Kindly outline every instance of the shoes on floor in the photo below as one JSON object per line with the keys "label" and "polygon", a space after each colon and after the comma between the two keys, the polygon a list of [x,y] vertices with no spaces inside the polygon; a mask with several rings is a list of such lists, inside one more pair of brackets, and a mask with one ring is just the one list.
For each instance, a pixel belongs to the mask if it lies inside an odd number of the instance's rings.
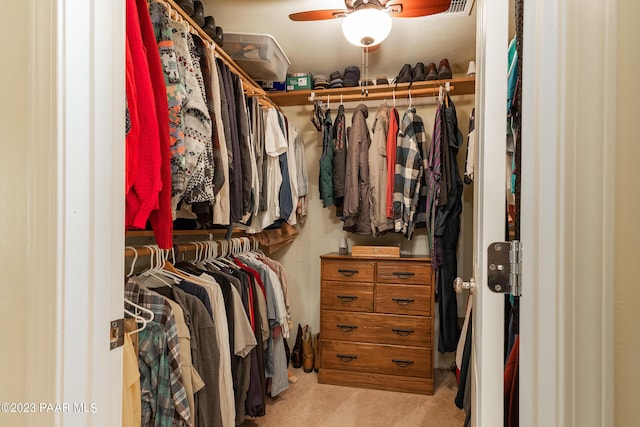
{"label": "shoes on floor", "polygon": [[320,333],[316,333],[318,334],[313,335],[312,343],[313,347],[313,369],[315,373],[319,372],[321,356],[320,337]]}
{"label": "shoes on floor", "polygon": [[302,337],[303,333],[302,331],[302,327],[299,323],[298,327],[295,343],[291,353],[291,361],[294,368],[298,369],[302,367]]}
{"label": "shoes on floor", "polygon": [[305,373],[309,373],[313,371],[313,360],[314,354],[311,329],[309,325],[305,325],[303,328],[302,343],[303,370]]}

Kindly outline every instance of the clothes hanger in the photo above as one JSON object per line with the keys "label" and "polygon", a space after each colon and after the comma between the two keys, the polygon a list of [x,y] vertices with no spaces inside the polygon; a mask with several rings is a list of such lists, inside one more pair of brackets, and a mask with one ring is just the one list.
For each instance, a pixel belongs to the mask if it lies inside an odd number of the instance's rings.
{"label": "clothes hanger", "polygon": [[[144,329],[149,322],[153,321],[155,315],[152,311],[133,302],[126,298],[123,298],[124,303],[129,305],[135,309],[135,313],[123,307],[124,312],[128,314],[135,319],[137,323],[142,323],[142,326],[128,333],[130,334],[139,332]],[[149,318],[146,318],[140,314],[142,313],[148,314]]]}
{"label": "clothes hanger", "polygon": [[[150,259],[150,268],[146,271],[140,274],[140,276],[152,276],[157,279],[164,284],[171,287],[173,283],[174,284],[178,284],[181,279],[177,279],[177,277],[170,274],[173,274],[163,269],[164,263],[164,257],[160,250],[157,246],[153,245],[145,245],[144,247],[148,248],[151,254]],[[170,279],[172,281],[167,281],[166,279]]]}
{"label": "clothes hanger", "polygon": [[138,252],[136,248],[131,246],[125,246],[125,249],[131,249],[134,253],[134,257],[132,261],[131,266],[130,272],[126,275],[127,278],[131,277],[133,275],[136,262],[139,256]]}
{"label": "clothes hanger", "polygon": [[[217,243],[215,247],[215,252],[212,252],[210,257],[207,258],[206,261],[207,264],[212,266],[217,269],[227,267],[227,265],[221,262],[221,261],[226,254],[228,249],[229,244],[227,240],[223,240],[219,242],[220,244],[221,253],[219,255],[217,252],[218,248]],[[210,249],[213,251],[213,248]]]}
{"label": "clothes hanger", "polygon": [[411,109],[412,107],[412,101],[411,88],[409,88],[408,91],[408,96],[409,102],[408,109]]}
{"label": "clothes hanger", "polygon": [[448,94],[450,91],[450,82],[446,82],[445,85],[445,105],[448,109],[449,105],[449,98]]}
{"label": "clothes hanger", "polygon": [[[165,274],[169,273],[169,275],[179,280],[184,279],[189,279],[189,277],[178,270],[174,267],[175,261],[175,255],[174,248],[170,248],[167,252],[163,262],[162,271]],[[170,252],[173,256],[173,263],[169,262],[169,256]]]}

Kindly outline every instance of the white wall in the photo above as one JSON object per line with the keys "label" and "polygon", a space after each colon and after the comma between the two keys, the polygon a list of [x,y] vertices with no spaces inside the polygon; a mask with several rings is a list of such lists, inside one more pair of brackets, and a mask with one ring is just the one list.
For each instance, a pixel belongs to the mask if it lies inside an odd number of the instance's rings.
{"label": "white wall", "polygon": [[[308,170],[310,189],[309,214],[305,223],[298,226],[299,234],[292,244],[285,247],[272,255],[284,265],[287,271],[293,324],[296,329],[298,323],[310,325],[314,333],[319,331],[320,303],[320,255],[331,252],[337,252],[340,238],[346,235],[350,248],[353,244],[376,245],[400,245],[402,254],[428,255],[425,229],[419,230],[410,242],[394,232],[378,238],[356,235],[342,231],[342,223],[335,215],[335,208],[323,208],[319,195],[318,181],[319,161],[322,151],[322,133],[316,131],[310,120],[310,106],[284,108],[287,118],[294,123],[301,132],[305,141],[305,153]],[[472,217],[471,210],[473,187],[465,185],[463,220],[460,242],[460,251],[465,254],[459,257],[459,273],[462,277],[471,278],[472,245],[471,224]],[[474,104],[474,96],[454,97],[452,97],[457,109],[459,127],[465,137],[465,144],[458,156],[461,172],[464,166],[469,117]],[[424,121],[427,134],[431,136],[435,114],[435,105],[417,106],[417,111]],[[445,358],[436,352],[435,367],[449,367],[453,360],[450,353]],[[369,117],[367,122],[371,128],[378,103],[373,101],[369,107]],[[459,299],[460,315],[464,314],[465,297]],[[337,104],[331,106],[333,120],[337,112]],[[350,124],[352,111],[346,110],[347,123]],[[295,328],[289,343],[293,345],[295,334]],[[398,107],[400,114],[404,113],[404,108]]]}
{"label": "white wall", "polygon": [[[4,29],[11,37],[11,43],[6,43],[5,50],[6,66],[0,67],[0,80],[5,82],[3,90],[3,101],[0,105],[0,126],[2,133],[4,163],[0,170],[0,199],[3,207],[0,213],[0,233],[2,237],[0,248],[0,257],[3,274],[3,282],[0,288],[0,324],[4,326],[0,337],[5,345],[5,351],[0,351],[0,385],[0,402],[16,402],[25,401],[26,385],[27,305],[27,218],[26,214],[28,194],[27,162],[28,104],[27,100],[28,82],[28,2],[9,2],[4,5],[5,20]],[[24,425],[24,419],[16,414],[0,414],[0,424],[16,426]]]}
{"label": "white wall", "polygon": [[637,281],[637,256],[640,252],[640,230],[637,213],[640,209],[640,198],[638,194],[636,174],[637,160],[640,156],[640,148],[636,121],[640,115],[640,82],[636,74],[640,68],[640,56],[636,41],[640,38],[640,30],[637,19],[640,15],[640,4],[635,0],[618,0],[618,32],[617,117],[616,186],[615,273],[615,408],[616,420],[615,425],[621,427],[634,426],[638,424],[637,389],[640,379],[640,367],[637,362],[637,358],[640,353],[640,335],[638,331],[640,324],[640,288]]}

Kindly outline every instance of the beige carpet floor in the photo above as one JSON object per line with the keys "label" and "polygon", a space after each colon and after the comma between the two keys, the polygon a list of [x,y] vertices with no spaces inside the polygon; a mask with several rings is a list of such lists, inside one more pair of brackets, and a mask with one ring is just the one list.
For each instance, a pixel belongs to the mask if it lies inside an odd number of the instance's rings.
{"label": "beige carpet floor", "polygon": [[289,384],[289,389],[267,402],[266,416],[257,418],[249,418],[244,422],[243,427],[356,427],[437,427],[462,426],[465,418],[464,411],[457,408],[454,403],[457,387],[454,374],[447,370],[435,370],[435,394],[431,396],[318,384],[316,373],[305,373],[300,369],[290,369],[300,380],[295,384]]}

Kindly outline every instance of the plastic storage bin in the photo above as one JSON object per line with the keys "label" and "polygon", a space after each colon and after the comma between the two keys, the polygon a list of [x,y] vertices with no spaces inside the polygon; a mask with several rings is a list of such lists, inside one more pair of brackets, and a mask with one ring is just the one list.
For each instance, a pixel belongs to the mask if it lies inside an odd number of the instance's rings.
{"label": "plastic storage bin", "polygon": [[229,33],[225,32],[223,48],[232,59],[255,80],[285,81],[290,63],[287,57],[275,39],[270,34],[234,33]]}

